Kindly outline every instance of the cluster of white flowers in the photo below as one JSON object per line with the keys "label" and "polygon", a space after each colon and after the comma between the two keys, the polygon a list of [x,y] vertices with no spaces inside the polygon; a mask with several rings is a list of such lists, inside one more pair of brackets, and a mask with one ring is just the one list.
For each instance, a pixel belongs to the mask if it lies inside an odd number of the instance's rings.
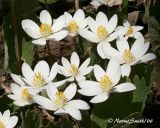
{"label": "cluster of white flowers", "polygon": [[[68,35],[75,36],[80,35],[91,42],[97,43],[97,51],[99,55],[102,59],[109,59],[109,62],[106,70],[105,70],[96,64],[93,66],[89,66],[90,58],[86,59],[80,66],[80,59],[77,53],[73,52],[69,62],[66,58],[62,57],[61,61],[62,65],[60,65],[55,62],[50,70],[48,63],[42,60],[38,62],[35,66],[34,71],[27,63],[23,63],[22,68],[22,72],[23,76],[19,76],[14,74],[10,74],[15,83],[12,83],[11,86],[12,93],[7,96],[13,100],[14,100],[14,104],[20,106],[31,105],[29,104],[35,103],[39,104],[41,108],[53,111],[55,115],[68,114],[77,120],[81,120],[81,114],[79,110],[87,110],[91,107],[84,101],[80,99],[73,99],[77,92],[83,95],[88,96],[93,96],[90,102],[93,103],[98,103],[106,101],[109,97],[109,93],[114,92],[124,92],[131,91],[136,89],[135,85],[129,82],[123,83],[119,83],[121,76],[129,76],[131,70],[130,66],[140,63],[155,59],[155,55],[153,53],[149,53],[145,54],[149,47],[149,42],[145,43],[144,39],[141,33],[139,31],[144,27],[138,26],[132,26],[127,22],[125,20],[124,26],[117,26],[118,19],[116,13],[109,21],[105,14],[101,12],[98,13],[95,20],[91,17],[85,18],[84,11],[80,9],[75,12],[73,17],[68,13],[66,12],[61,16],[55,20],[52,19],[48,11],[44,10],[40,13],[40,19],[41,23],[40,27],[32,21],[27,19],[22,21],[22,26],[24,30],[30,37],[34,38],[33,43],[36,44],[42,45],[46,44],[46,40],[60,40]],[[87,80],[85,76],[93,71],[96,81]],[[135,41],[131,48],[130,47],[127,40],[134,37]],[[59,81],[55,82],[57,74],[64,76],[64,80]],[[112,40],[116,40],[116,45],[118,50],[111,46],[110,42],[114,41]],[[68,85],[65,90],[59,89],[60,85],[61,86],[65,84],[69,84]],[[47,93],[47,97],[42,95],[44,91]]]}

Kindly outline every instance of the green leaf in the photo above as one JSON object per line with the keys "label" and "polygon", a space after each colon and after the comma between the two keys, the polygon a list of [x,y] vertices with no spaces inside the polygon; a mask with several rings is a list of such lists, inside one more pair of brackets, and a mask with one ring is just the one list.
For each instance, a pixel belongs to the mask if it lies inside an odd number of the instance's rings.
{"label": "green leaf", "polygon": [[136,86],[136,90],[134,92],[133,98],[133,102],[140,102],[144,103],[146,100],[147,96],[150,91],[149,87],[146,86],[145,78],[143,77],[140,79],[137,75],[135,76],[134,77],[133,81]]}
{"label": "green leaf", "polygon": [[41,3],[46,4],[52,4],[57,2],[59,0],[39,0]]}
{"label": "green leaf", "polygon": [[123,0],[122,3],[122,11],[127,17],[128,13],[128,0]]}
{"label": "green leaf", "polygon": [[98,117],[93,114],[91,115],[92,123],[92,127],[95,128],[107,128],[107,120],[106,119],[102,119]]}
{"label": "green leaf", "polygon": [[91,125],[90,113],[87,111],[81,111],[82,116],[82,120],[80,122],[80,127],[85,128],[92,128]]}
{"label": "green leaf", "polygon": [[32,65],[34,53],[33,50],[34,47],[31,41],[28,42],[24,39],[23,38],[22,45],[22,55],[21,59],[25,62],[31,66]]}
{"label": "green leaf", "polygon": [[29,110],[27,110],[23,115],[21,112],[22,124],[22,128],[40,128],[41,122],[40,118],[36,112]]}

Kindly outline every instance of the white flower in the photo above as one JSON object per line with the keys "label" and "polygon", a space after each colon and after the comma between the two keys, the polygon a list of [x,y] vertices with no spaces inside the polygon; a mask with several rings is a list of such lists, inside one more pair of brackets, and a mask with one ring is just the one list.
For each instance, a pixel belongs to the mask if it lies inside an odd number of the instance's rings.
{"label": "white flower", "polygon": [[[23,63],[22,68],[22,73],[24,77],[25,82],[27,82],[30,86],[41,90],[41,89],[45,88],[45,86],[55,78],[57,74],[58,70],[58,64],[56,63],[54,63],[50,71],[49,66],[45,61],[39,61],[35,66],[34,70],[32,70],[30,66],[26,63]],[[61,84],[60,85],[64,83],[64,81],[62,81],[57,84]]]}
{"label": "white flower", "polygon": [[149,48],[150,43],[149,42],[145,43],[144,40],[143,36],[142,36],[134,42],[130,49],[128,42],[124,37],[119,38],[116,43],[118,50],[117,50],[110,46],[105,45],[103,46],[102,47],[103,50],[105,55],[107,56],[105,57],[109,59],[114,58],[116,58],[120,64],[124,64],[121,67],[122,76],[129,76],[129,75],[131,71],[131,66],[136,64],[139,63],[146,62],[155,59],[156,57],[153,53],[149,53],[145,54]]}
{"label": "white flower", "polygon": [[79,30],[79,34],[86,39],[94,43],[99,43],[97,47],[98,54],[103,58],[104,58],[104,57],[101,47],[104,44],[109,45],[109,41],[110,42],[117,38],[117,36],[122,32],[120,32],[121,30],[114,32],[113,32],[115,29],[117,25],[117,21],[118,21],[116,13],[114,16],[113,15],[109,21],[108,20],[107,16],[104,13],[100,12],[99,12],[96,17],[96,20],[92,19],[94,18],[89,17],[87,18],[88,20],[88,25],[91,31],[87,30],[88,29],[83,29]]}
{"label": "white flower", "polygon": [[18,84],[12,83],[11,86],[11,90],[13,94],[10,94],[7,96],[13,100],[15,101],[13,103],[18,106],[22,106],[29,105],[35,102],[33,101],[32,96],[37,94],[39,91],[34,89],[31,87],[26,86],[24,82],[21,80],[20,76],[14,75],[16,74],[11,74],[11,76],[14,81],[15,82]]}
{"label": "white flower", "polygon": [[122,4],[122,0],[92,0],[90,4],[94,6],[96,8],[97,8],[102,5],[105,5],[111,7],[115,5],[121,5]]}
{"label": "white flower", "polygon": [[119,63],[114,59],[110,60],[106,71],[103,70],[99,65],[95,65],[94,68],[94,74],[97,81],[92,81],[88,80],[79,82],[79,86],[82,88],[79,90],[78,91],[79,93],[86,96],[94,96],[96,97],[92,98],[90,102],[93,103],[98,103],[103,102],[107,100],[109,96],[109,93],[114,92],[120,92],[118,93],[124,92],[131,91],[136,89],[135,85],[134,85],[131,83],[124,83],[117,85],[120,79],[121,74],[120,67]]}
{"label": "white flower", "polygon": [[3,116],[1,112],[0,113],[0,128],[14,128],[16,125],[18,121],[18,117],[16,116],[14,116],[10,117],[10,112],[11,111],[8,110],[4,111]]}
{"label": "white flower", "polygon": [[86,75],[92,71],[93,67],[94,66],[89,66],[88,68],[88,66],[90,62],[90,58],[86,59],[80,67],[79,64],[80,66],[80,61],[79,57],[76,52],[73,52],[71,56],[70,63],[66,58],[62,57],[62,65],[64,66],[59,66],[59,73],[65,76],[65,77],[69,77],[68,81],[69,80],[70,81],[74,81],[74,77],[77,81],[85,80],[85,75]]}
{"label": "white flower", "polygon": [[46,40],[50,40],[51,39],[57,41],[58,41],[66,37],[68,33],[66,30],[62,30],[65,25],[65,17],[63,15],[58,18],[53,22],[53,21],[48,11],[44,10],[42,11],[41,11],[39,19],[40,19],[41,25],[39,26],[33,21],[29,19],[23,20],[22,23],[22,27],[25,32],[31,37],[35,40],[32,41],[33,44],[41,45],[45,45],[46,44]]}
{"label": "white flower", "polygon": [[120,26],[116,28],[116,32],[118,30],[122,30],[123,28],[124,32],[125,33],[123,33],[126,39],[130,38],[128,37],[132,37],[136,39],[137,39],[143,35],[139,32],[139,31],[143,29],[143,27],[141,26],[131,26],[129,22],[125,20],[123,24],[123,26]]}
{"label": "white flower", "polygon": [[74,36],[75,36],[79,33],[79,29],[84,29],[87,25],[87,18],[86,20],[85,15],[83,11],[84,10],[78,9],[75,13],[73,17],[72,16],[72,15],[67,12],[64,13],[65,19],[66,19],[66,23],[69,33],[69,35]]}
{"label": "white flower", "polygon": [[48,110],[55,111],[54,114],[59,115],[63,114],[67,114],[67,113],[77,120],[81,120],[81,114],[79,110],[79,109],[84,110],[88,110],[90,108],[88,104],[85,102],[81,100],[70,100],[75,96],[77,89],[77,88],[75,84],[72,84],[67,87],[64,92],[58,91],[54,84],[50,83],[47,87],[47,92],[49,99],[42,96],[35,96],[34,99],[40,106]]}

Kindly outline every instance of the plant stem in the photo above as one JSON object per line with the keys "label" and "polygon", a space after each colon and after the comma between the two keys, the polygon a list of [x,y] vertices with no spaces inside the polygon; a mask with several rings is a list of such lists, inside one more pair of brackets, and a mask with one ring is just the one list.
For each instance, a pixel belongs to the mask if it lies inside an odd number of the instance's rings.
{"label": "plant stem", "polygon": [[78,10],[79,8],[79,0],[75,0],[75,9]]}
{"label": "plant stem", "polygon": [[12,4],[11,8],[12,18],[13,28],[14,36],[15,50],[17,65],[18,69],[18,73],[20,73],[20,69],[21,65],[20,60],[20,52],[18,39],[18,35],[16,25],[16,15],[15,8],[16,4],[15,6],[15,0],[12,0],[11,6]]}

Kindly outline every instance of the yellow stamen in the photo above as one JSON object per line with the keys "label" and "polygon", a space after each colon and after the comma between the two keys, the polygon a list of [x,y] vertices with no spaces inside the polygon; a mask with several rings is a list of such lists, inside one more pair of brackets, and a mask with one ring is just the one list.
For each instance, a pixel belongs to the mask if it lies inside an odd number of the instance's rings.
{"label": "yellow stamen", "polygon": [[106,39],[109,34],[105,27],[101,25],[102,26],[98,26],[97,31],[97,33],[98,37],[102,40]]}
{"label": "yellow stamen", "polygon": [[77,32],[79,27],[76,21],[72,20],[73,21],[70,21],[68,25],[69,31],[71,33]]}
{"label": "yellow stamen", "polygon": [[22,88],[21,94],[22,98],[27,101],[31,100],[32,98],[32,97],[29,92],[27,88],[23,89]]}
{"label": "yellow stamen", "polygon": [[43,75],[41,74],[43,73],[38,72],[36,73],[35,73],[33,81],[33,85],[37,87],[41,87],[45,85],[46,83],[46,81]]}
{"label": "yellow stamen", "polygon": [[63,92],[57,92],[56,95],[56,100],[55,98],[54,102],[59,108],[63,108],[67,103],[67,99],[64,94]]}
{"label": "yellow stamen", "polygon": [[113,84],[109,77],[106,75],[105,75],[102,77],[101,78],[100,82],[99,80],[100,86],[104,91],[108,92],[113,86]]}
{"label": "yellow stamen", "polygon": [[132,53],[130,49],[125,49],[123,56],[124,61],[127,63],[133,62],[135,59],[135,58]]}
{"label": "yellow stamen", "polygon": [[5,126],[0,120],[0,128],[5,128]]}
{"label": "yellow stamen", "polygon": [[52,32],[53,34],[53,32],[50,25],[49,25],[45,23],[44,23],[40,25],[40,31],[43,36],[47,36],[51,34]]}
{"label": "yellow stamen", "polygon": [[78,67],[77,66],[73,64],[72,66],[71,64],[71,68],[70,71],[73,76],[76,76],[79,72]]}
{"label": "yellow stamen", "polygon": [[127,36],[133,34],[133,32],[134,32],[132,27],[130,26],[128,29],[128,30],[126,34]]}

